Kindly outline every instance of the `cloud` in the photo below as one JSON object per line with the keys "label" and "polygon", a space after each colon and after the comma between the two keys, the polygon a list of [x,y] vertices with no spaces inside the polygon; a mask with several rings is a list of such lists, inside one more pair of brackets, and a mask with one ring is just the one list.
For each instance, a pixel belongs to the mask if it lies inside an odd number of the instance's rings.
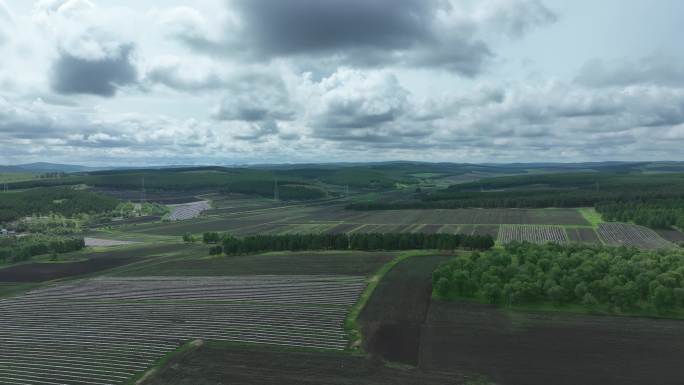
{"label": "cloud", "polygon": [[407,111],[409,93],[399,83],[396,77],[390,73],[376,72],[369,74],[356,70],[342,69],[314,86],[317,94],[312,100],[313,104],[309,106],[312,111],[311,115],[312,123],[316,130],[316,134],[325,137],[343,137],[355,129],[361,129],[374,128],[398,119]]}
{"label": "cloud", "polygon": [[9,32],[7,27],[14,25],[14,17],[12,13],[5,3],[1,0],[0,1],[0,46],[4,45],[9,39]]}
{"label": "cloud", "polygon": [[200,60],[195,60],[190,63],[185,63],[178,57],[162,57],[148,68],[145,75],[145,81],[154,84],[161,84],[172,89],[189,92],[207,90],[218,90],[224,88],[228,83],[227,76],[212,68],[199,64]]}
{"label": "cloud", "polygon": [[224,19],[223,36],[207,33],[207,20],[195,11],[185,9],[166,20],[176,38],[198,51],[245,61],[267,61],[280,58],[292,59],[306,64],[328,62],[331,67],[343,65],[361,68],[391,65],[422,68],[437,68],[467,76],[478,75],[494,55],[485,37],[500,34],[521,35],[533,27],[555,21],[553,13],[537,1],[489,0],[471,3],[453,0],[350,0],[344,2],[309,0],[294,0],[283,2],[264,0],[234,0],[226,2],[230,16]]}
{"label": "cloud", "polygon": [[476,8],[473,12],[473,18],[477,24],[486,25],[485,29],[513,38],[520,38],[534,28],[554,23],[558,20],[558,16],[548,8],[540,0],[490,0],[482,2],[481,6]]}
{"label": "cloud", "polygon": [[636,61],[625,60],[619,63],[607,63],[598,59],[587,62],[581,69],[575,80],[580,84],[592,87],[622,87],[632,85],[639,85],[684,86],[684,65],[677,58],[660,55],[653,55]]}
{"label": "cloud", "polygon": [[290,98],[289,93],[283,80],[276,76],[258,73],[246,73],[234,76],[226,84],[223,92],[227,94],[213,113],[214,118],[218,120],[257,122],[276,120],[286,121],[295,119],[295,113]]}
{"label": "cloud", "polygon": [[84,55],[78,55],[62,50],[52,67],[51,80],[52,89],[56,92],[62,94],[89,94],[107,97],[114,96],[118,87],[137,83],[137,70],[131,59],[133,45],[122,45],[108,48],[102,51],[100,46]]}

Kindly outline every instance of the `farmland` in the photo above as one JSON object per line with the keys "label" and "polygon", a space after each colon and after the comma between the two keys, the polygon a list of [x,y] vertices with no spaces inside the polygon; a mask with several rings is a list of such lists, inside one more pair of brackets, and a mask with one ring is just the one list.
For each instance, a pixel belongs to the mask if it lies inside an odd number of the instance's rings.
{"label": "farmland", "polygon": [[143,385],[214,385],[220,383],[264,385],[356,385],[360,384],[377,385],[447,385],[464,384],[464,376],[450,372],[428,373],[421,370],[389,366],[360,356],[330,352],[316,352],[299,350],[265,349],[254,346],[242,346],[213,343],[209,343],[194,350],[184,352],[170,360],[159,373],[143,382]]}
{"label": "farmland", "polygon": [[388,273],[375,291],[373,296],[361,314],[359,318],[364,336],[365,348],[371,353],[388,360],[417,366],[419,362],[419,353],[421,329],[427,312],[432,289],[430,278],[431,273],[438,264],[446,260],[445,256],[427,256],[411,258],[398,264]]}
{"label": "farmland", "polygon": [[164,259],[154,263],[149,263],[130,267],[116,274],[126,276],[224,276],[267,275],[338,275],[365,276],[377,270],[392,259],[392,255],[388,253],[350,252],[331,252],[306,252],[294,253],[287,252],[227,257],[201,258],[181,258],[168,260]]}
{"label": "farmland", "polygon": [[409,232],[413,231],[436,232],[449,232],[447,225],[469,225],[474,226],[453,232],[497,235],[498,224],[526,224],[590,226],[578,210],[566,209],[529,210],[505,209],[410,210],[357,212],[346,210],[340,205],[292,205],[280,207],[272,207],[239,212],[210,215],[198,219],[174,223],[143,224],[124,228],[121,231],[162,235],[181,235],[185,233],[199,233],[203,231],[220,231],[233,233],[237,235],[247,235],[259,233],[268,233],[272,234],[294,232],[318,233],[323,232]]}
{"label": "farmland", "polygon": [[[401,202],[445,203],[444,197],[473,195],[491,203],[509,193],[517,203],[543,202],[553,193],[534,195],[531,190],[568,189],[562,199],[575,199],[575,191],[585,191],[581,179],[534,176],[472,183],[474,170],[460,176],[438,167],[430,169],[379,167],[339,169],[325,176],[323,169],[198,169],[111,171],[66,176],[62,181],[79,183],[79,188],[33,187],[58,183],[53,180],[16,182],[36,189],[19,201],[25,214],[37,209],[41,216],[85,224],[74,232],[85,239],[85,249],[57,254],[41,254],[0,269],[0,384],[131,384],[151,368],[157,369],[142,384],[198,385],[225,382],[260,384],[524,384],[569,383],[638,384],[654,377],[669,385],[682,375],[674,361],[684,347],[675,336],[684,332],[677,245],[684,237],[676,228],[652,229],[631,223],[608,221],[606,214],[627,216],[631,206],[550,207],[539,204],[435,208],[403,207]],[[147,201],[156,211],[145,211],[132,202],[142,197],[136,186],[145,176]],[[443,243],[447,240],[489,239],[486,248]],[[360,209],[355,203],[388,201],[393,209]],[[287,197],[284,201],[271,199],[276,176]],[[608,180],[621,186],[633,179],[611,176]],[[546,178],[548,185],[522,185],[536,181]],[[460,178],[459,187],[443,188]]]}
{"label": "farmland", "polygon": [[0,301],[3,311],[0,315],[0,340],[4,347],[0,355],[0,376],[5,384],[39,383],[44,384],[113,384],[122,383],[141,373],[150,365],[188,340],[203,339],[341,350],[348,345],[342,325],[349,307],[354,304],[365,285],[362,277],[253,276],[236,278],[103,278],[38,289],[13,298]]}
{"label": "farmland", "polygon": [[175,221],[191,219],[198,217],[204,211],[210,209],[210,204],[206,201],[198,201],[200,202],[195,202],[176,205],[171,206],[171,212],[167,218],[171,221]]}
{"label": "farmland", "polygon": [[134,245],[116,248],[103,252],[94,252],[87,250],[62,256],[62,260],[58,262],[43,261],[26,263],[0,268],[0,282],[41,282],[95,273],[112,268],[126,265],[130,263],[143,261],[153,256],[171,252],[179,252],[189,254],[197,248],[190,245],[174,244],[166,244],[162,243],[149,245]]}
{"label": "farmland", "polygon": [[562,227],[546,226],[513,226],[507,225],[501,227],[498,240],[504,244],[515,241],[522,242],[528,242],[541,244],[549,242],[558,243],[567,243],[569,240],[565,231]]}
{"label": "farmland", "polygon": [[679,363],[684,342],[679,336],[684,332],[684,322],[671,320],[560,314],[544,312],[509,312],[486,305],[474,304],[470,302],[450,302],[432,301],[421,339],[421,368],[429,372],[457,368],[467,373],[477,373],[498,384],[523,385],[574,385],[578,384],[639,385],[649,383],[668,385],[679,384],[684,376],[684,369]]}
{"label": "farmland", "polygon": [[616,223],[602,223],[598,229],[598,233],[605,243],[611,245],[616,246],[627,245],[647,249],[670,248],[675,246],[661,237],[654,231],[645,227],[628,224]]}

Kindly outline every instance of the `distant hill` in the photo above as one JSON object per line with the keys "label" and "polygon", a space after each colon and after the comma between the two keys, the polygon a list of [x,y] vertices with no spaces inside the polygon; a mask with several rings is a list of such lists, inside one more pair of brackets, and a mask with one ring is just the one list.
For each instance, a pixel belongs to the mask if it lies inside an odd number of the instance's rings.
{"label": "distant hill", "polygon": [[0,166],[0,173],[24,173],[27,171],[16,166]]}
{"label": "distant hill", "polygon": [[202,166],[194,165],[138,166],[128,166],[120,167],[114,166],[98,167],[40,162],[27,164],[0,166],[0,173],[47,173],[54,172],[75,173],[105,171],[157,170],[212,169],[219,169],[224,170],[238,168],[279,171],[298,170],[316,170],[320,172],[360,168],[383,172],[401,171],[405,174],[412,172],[433,172],[449,174],[454,174],[470,172],[483,172],[509,174],[532,172],[604,171],[623,172],[684,172],[684,162],[655,161],[651,162],[617,162],[553,163],[453,163],[443,162],[439,163],[404,161],[389,161],[360,163],[356,162],[292,164],[265,164],[224,166],[206,165]]}
{"label": "distant hill", "polygon": [[42,173],[65,172],[63,173],[82,172],[99,170],[103,169],[78,165],[58,164],[43,162],[34,163],[5,166],[0,166],[0,172],[9,173]]}

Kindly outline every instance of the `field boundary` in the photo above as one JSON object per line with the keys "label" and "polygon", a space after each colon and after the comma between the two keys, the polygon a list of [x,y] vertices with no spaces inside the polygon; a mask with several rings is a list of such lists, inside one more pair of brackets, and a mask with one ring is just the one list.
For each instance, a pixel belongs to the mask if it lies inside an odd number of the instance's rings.
{"label": "field boundary", "polygon": [[356,304],[353,306],[348,314],[344,324],[345,331],[347,332],[349,341],[349,350],[363,352],[363,334],[360,329],[358,322],[358,318],[376,289],[383,277],[393,268],[401,262],[412,257],[431,254],[428,250],[421,250],[419,251],[413,251],[403,252],[393,259],[384,265],[374,274],[368,280],[368,284],[360,296]]}
{"label": "field boundary", "polygon": [[594,229],[597,229],[600,224],[605,222],[602,217],[603,216],[592,207],[585,208],[577,208],[580,213]]}

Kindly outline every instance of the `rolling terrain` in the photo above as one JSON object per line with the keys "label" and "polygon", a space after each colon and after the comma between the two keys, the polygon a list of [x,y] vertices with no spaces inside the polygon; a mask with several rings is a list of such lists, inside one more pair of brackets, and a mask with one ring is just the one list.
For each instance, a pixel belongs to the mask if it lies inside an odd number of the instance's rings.
{"label": "rolling terrain", "polygon": [[[663,384],[676,384],[683,375],[675,361],[684,350],[677,336],[683,333],[679,270],[683,235],[677,227],[679,170],[655,164],[477,165],[392,163],[368,165],[318,165],[239,168],[208,167],[149,170],[81,170],[56,177],[30,177],[8,182],[5,223],[22,235],[0,238],[0,272],[0,342],[7,347],[0,352],[0,384],[213,384],[223,381],[250,384],[512,384],[580,383],[639,384],[656,377]],[[463,246],[436,250],[395,250],[378,245],[357,250],[350,249],[354,235],[423,236],[438,234],[491,237],[492,250],[474,251]],[[505,265],[509,256],[518,270],[492,268],[485,273],[468,264],[480,277],[472,299],[436,295],[440,284],[432,278],[444,264],[481,263],[487,258]],[[547,268],[541,257],[524,262],[512,251],[532,243],[561,260],[579,247],[616,258],[611,265],[601,261],[580,270],[597,272],[579,290],[569,271],[579,263],[576,257]],[[347,234],[344,244],[304,250],[287,244],[272,252],[228,253],[226,239],[255,240],[268,235],[285,243],[309,234]],[[594,305],[584,294],[591,291],[613,305],[620,295],[634,295],[635,287],[614,277],[640,283],[638,309]],[[522,278],[533,266],[550,279],[531,288],[496,279],[515,273]],[[57,240],[84,238],[82,249],[59,251]],[[640,195],[613,195],[626,186],[641,189]],[[637,265],[636,253],[648,262],[632,275],[628,262]],[[676,182],[672,191],[661,192],[664,181]],[[510,303],[527,293],[535,300]],[[653,221],[665,211],[667,222]],[[635,278],[649,267],[648,278]],[[596,179],[603,181],[598,195]]]}

